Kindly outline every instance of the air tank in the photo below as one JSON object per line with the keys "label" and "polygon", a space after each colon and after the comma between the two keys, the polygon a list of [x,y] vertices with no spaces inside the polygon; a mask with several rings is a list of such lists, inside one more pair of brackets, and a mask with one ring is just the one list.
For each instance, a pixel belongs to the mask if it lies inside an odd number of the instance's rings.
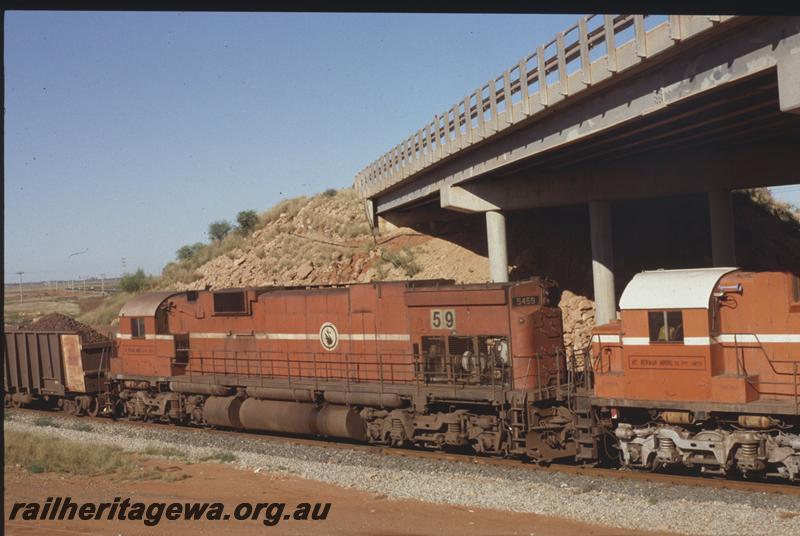
{"label": "air tank", "polygon": [[245,429],[306,435],[318,435],[359,440],[366,440],[366,423],[354,409],[346,406],[328,404],[320,407],[309,403],[304,403],[246,398],[239,411],[239,420]]}
{"label": "air tank", "polygon": [[206,422],[211,425],[237,428],[243,428],[239,418],[239,412],[242,405],[242,399],[236,396],[226,397],[212,396],[207,398],[203,406],[203,417]]}

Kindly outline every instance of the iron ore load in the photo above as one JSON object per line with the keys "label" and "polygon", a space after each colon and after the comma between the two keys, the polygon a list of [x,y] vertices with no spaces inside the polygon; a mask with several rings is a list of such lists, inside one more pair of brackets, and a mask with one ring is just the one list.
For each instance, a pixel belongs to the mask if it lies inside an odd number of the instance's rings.
{"label": "iron ore load", "polygon": [[[633,278],[621,297],[619,319],[595,328],[591,349],[568,360],[564,352],[556,283],[539,277],[523,282],[459,285],[444,280],[388,282],[325,287],[278,287],[151,293],[132,298],[120,311],[120,332],[103,388],[93,395],[103,415],[289,434],[315,435],[387,445],[435,448],[468,447],[479,453],[527,458],[539,462],[616,463],[645,470],[668,470],[677,466],[696,467],[704,473],[800,479],[800,275],[789,273],[752,273],[730,268],[644,271]],[[9,354],[26,357],[6,345],[5,399],[25,403],[57,397],[8,373]]]}

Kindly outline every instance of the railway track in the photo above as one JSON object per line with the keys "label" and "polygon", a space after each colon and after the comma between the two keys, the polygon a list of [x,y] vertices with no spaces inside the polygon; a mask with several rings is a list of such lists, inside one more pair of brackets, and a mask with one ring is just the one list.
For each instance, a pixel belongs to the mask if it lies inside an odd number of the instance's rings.
{"label": "railway track", "polygon": [[524,462],[520,460],[489,457],[464,453],[395,448],[351,442],[340,440],[333,442],[328,440],[313,438],[276,435],[265,433],[203,428],[188,426],[184,427],[163,423],[122,420],[113,420],[101,417],[78,417],[62,413],[32,408],[18,409],[6,408],[5,412],[37,414],[50,417],[55,416],[66,420],[87,421],[120,426],[138,427],[155,429],[167,426],[177,428],[188,433],[203,434],[212,433],[253,440],[255,436],[262,441],[276,442],[336,449],[348,449],[376,453],[387,456],[450,461],[459,463],[480,464],[512,468],[517,470],[562,473],[597,478],[638,481],[663,484],[705,488],[725,489],[758,493],[767,493],[800,496],[800,485],[780,483],[772,481],[751,481],[702,476],[631,471],[609,468],[557,464],[542,466]]}

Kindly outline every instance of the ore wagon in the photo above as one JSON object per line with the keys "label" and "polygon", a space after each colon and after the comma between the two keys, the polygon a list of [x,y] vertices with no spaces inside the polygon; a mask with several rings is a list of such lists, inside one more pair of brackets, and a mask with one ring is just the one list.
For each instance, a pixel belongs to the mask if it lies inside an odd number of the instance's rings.
{"label": "ore wagon", "polygon": [[81,332],[73,331],[37,331],[15,330],[4,332],[4,403],[18,407],[26,404],[39,403],[58,406],[71,413],[86,413],[96,415],[100,406],[97,397],[106,391],[106,376],[115,346],[111,340],[87,341]]}

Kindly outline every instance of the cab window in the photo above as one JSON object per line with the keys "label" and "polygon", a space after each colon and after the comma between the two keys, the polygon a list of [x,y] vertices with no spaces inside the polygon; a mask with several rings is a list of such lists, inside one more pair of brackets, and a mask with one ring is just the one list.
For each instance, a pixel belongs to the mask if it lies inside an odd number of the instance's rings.
{"label": "cab window", "polygon": [[650,342],[658,343],[671,342],[684,342],[682,312],[680,311],[652,311],[648,313],[649,335]]}
{"label": "cab window", "polygon": [[144,317],[135,317],[131,319],[131,338],[145,338],[145,332]]}
{"label": "cab window", "polygon": [[228,291],[226,292],[217,292],[213,294],[213,298],[214,314],[247,314],[245,295],[244,291]]}

